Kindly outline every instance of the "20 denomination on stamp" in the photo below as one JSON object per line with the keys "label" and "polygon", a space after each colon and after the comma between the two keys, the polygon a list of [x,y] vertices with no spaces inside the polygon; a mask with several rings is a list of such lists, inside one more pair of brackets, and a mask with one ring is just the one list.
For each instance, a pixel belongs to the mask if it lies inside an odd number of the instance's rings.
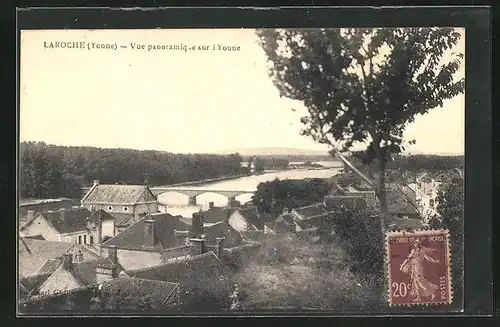
{"label": "20 denomination on stamp", "polygon": [[389,302],[389,306],[406,305],[450,304],[452,300],[451,278],[450,271],[449,230],[421,230],[413,232],[393,232],[387,233],[386,241]]}

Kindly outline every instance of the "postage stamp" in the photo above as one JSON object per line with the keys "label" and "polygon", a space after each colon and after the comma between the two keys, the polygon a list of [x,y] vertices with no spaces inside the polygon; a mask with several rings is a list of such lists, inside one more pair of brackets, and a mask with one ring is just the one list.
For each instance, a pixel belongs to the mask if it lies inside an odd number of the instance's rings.
{"label": "postage stamp", "polygon": [[452,300],[452,295],[450,267],[451,263],[449,240],[449,230],[420,230],[412,232],[387,232],[386,243],[388,290],[389,306],[408,305],[419,305],[450,304]]}

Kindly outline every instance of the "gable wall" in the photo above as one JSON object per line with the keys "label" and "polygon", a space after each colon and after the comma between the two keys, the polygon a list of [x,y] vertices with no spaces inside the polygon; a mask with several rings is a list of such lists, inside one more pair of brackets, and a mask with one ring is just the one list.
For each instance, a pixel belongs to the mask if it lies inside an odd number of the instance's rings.
{"label": "gable wall", "polygon": [[24,237],[39,235],[43,236],[45,240],[50,241],[62,241],[61,236],[54,228],[50,226],[46,219],[39,215],[37,215],[32,222],[20,231],[21,236]]}

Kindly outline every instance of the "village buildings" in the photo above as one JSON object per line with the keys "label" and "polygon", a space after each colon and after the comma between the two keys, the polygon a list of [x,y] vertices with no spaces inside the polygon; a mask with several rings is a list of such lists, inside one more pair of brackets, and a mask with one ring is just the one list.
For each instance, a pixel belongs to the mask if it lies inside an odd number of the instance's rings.
{"label": "village buildings", "polygon": [[80,207],[74,207],[71,209],[60,209],[56,211],[39,212],[23,224],[20,228],[20,236],[26,238],[36,238],[51,241],[93,245],[94,244],[100,244],[101,240],[106,237],[111,237],[115,235],[114,218],[103,210],[91,211],[86,208]]}
{"label": "village buildings", "polygon": [[148,215],[121,233],[102,244],[102,252],[104,256],[110,246],[117,247],[119,260],[127,270],[148,267],[161,264],[170,260],[189,256],[191,252],[191,239],[204,236],[207,246],[214,248],[217,254],[219,246],[229,248],[240,245],[243,241],[240,234],[230,227],[225,220],[213,223],[204,223],[202,213],[194,213],[192,219],[186,219],[179,216],[173,216],[167,213],[157,213]]}
{"label": "village buildings", "polygon": [[147,186],[143,185],[110,185],[100,184],[99,180],[94,180],[93,185],[81,200],[81,205],[89,210],[103,210],[113,216],[115,220],[116,233],[119,233],[138,221],[147,214],[151,214],[159,212],[158,207],[158,202],[155,196]]}

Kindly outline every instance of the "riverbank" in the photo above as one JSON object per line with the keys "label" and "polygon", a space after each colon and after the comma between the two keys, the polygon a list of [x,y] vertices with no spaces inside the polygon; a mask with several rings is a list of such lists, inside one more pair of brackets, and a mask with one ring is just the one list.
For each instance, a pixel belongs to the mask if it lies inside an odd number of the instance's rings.
{"label": "riverbank", "polygon": [[165,185],[169,187],[188,186],[194,186],[202,184],[207,184],[215,182],[230,180],[239,178],[247,176],[249,176],[245,174],[239,174],[235,175],[232,175],[216,178],[207,179],[196,181],[171,184]]}

